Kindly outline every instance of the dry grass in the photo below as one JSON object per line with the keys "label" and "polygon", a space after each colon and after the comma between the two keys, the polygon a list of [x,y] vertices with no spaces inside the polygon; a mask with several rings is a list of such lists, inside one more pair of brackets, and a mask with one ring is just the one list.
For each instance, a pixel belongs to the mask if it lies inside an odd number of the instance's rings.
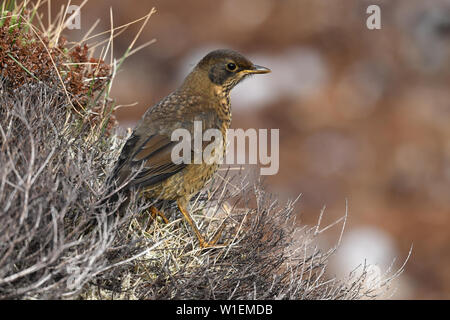
{"label": "dry grass", "polygon": [[[100,60],[88,56],[95,45],[72,44],[72,48],[66,47],[60,37],[64,24],[64,11],[46,28],[31,25],[32,16],[42,25],[39,11],[46,1],[27,6],[17,5],[8,11],[3,6],[0,32],[4,35],[0,40],[2,69],[0,89],[0,298],[40,299],[49,298],[112,299],[355,299],[380,297],[403,269],[388,274],[369,285],[367,268],[363,266],[357,277],[351,274],[348,279],[338,280],[327,276],[328,260],[338,246],[322,251],[317,247],[317,236],[329,229],[320,227],[321,215],[317,226],[296,228],[292,201],[282,206],[257,183],[250,183],[248,178],[225,171],[218,173],[208,187],[192,200],[190,209],[201,231],[209,237],[224,222],[226,227],[219,247],[202,251],[173,203],[163,203],[163,210],[170,219],[169,225],[151,218],[147,210],[150,205],[132,193],[125,214],[111,228],[107,223],[109,216],[117,217],[118,206],[124,199],[119,190],[106,190],[104,182],[125,140],[115,131],[113,118],[114,104],[109,95],[111,84],[123,60],[150,42],[134,49],[138,36],[154,11],[133,22],[144,22],[122,58],[105,63],[105,58],[114,38],[130,24],[115,28],[111,17],[111,29]],[[47,67],[40,69],[35,66],[42,58]],[[344,228],[346,215],[335,224]],[[87,34],[84,41],[96,38]],[[15,22],[22,18],[20,26]]]}
{"label": "dry grass", "polygon": [[321,229],[320,224],[310,227],[295,227],[294,201],[280,206],[274,197],[264,192],[259,183],[249,184],[247,177],[237,176],[215,179],[209,188],[200,193],[191,204],[191,209],[200,227],[210,238],[221,223],[227,223],[222,239],[223,246],[212,249],[200,249],[191,230],[178,213],[176,207],[168,206],[165,210],[171,217],[169,225],[161,221],[151,222],[149,215],[135,216],[126,232],[137,238],[142,238],[149,242],[149,248],[130,263],[121,266],[115,277],[98,277],[82,294],[83,299],[372,299],[391,296],[391,281],[399,276],[404,266],[392,273],[390,269],[378,279],[371,278],[369,266],[362,265],[345,279],[340,280],[329,276],[327,268],[329,259],[337,250],[339,242],[333,247],[324,251],[317,246],[317,237],[331,227],[340,225],[343,233],[346,215],[334,224]]}

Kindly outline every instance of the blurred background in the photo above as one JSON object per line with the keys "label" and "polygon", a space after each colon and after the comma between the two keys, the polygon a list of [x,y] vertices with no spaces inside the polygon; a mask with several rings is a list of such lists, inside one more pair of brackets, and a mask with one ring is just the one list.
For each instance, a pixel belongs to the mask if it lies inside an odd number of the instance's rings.
{"label": "blurred background", "polygon": [[[299,224],[315,225],[322,209],[326,205],[322,226],[331,223],[345,214],[345,202],[348,198],[349,214],[341,248],[332,263],[331,274],[343,275],[364,262],[376,265],[383,273],[396,257],[394,268],[401,265],[413,244],[413,251],[405,272],[396,283],[395,299],[450,299],[450,0],[349,1],[306,0],[150,1],[89,1],[81,10],[81,30],[65,30],[64,35],[70,40],[79,40],[99,18],[94,33],[110,29],[110,6],[115,27],[142,17],[154,6],[158,11],[151,19],[135,46],[155,38],[157,42],[130,57],[123,65],[113,87],[112,95],[120,105],[137,104],[119,109],[116,115],[122,127],[132,127],[146,109],[174,90],[200,58],[212,49],[227,48],[239,51],[256,63],[271,68],[273,73],[245,81],[232,92],[233,128],[280,128],[280,165],[278,174],[265,177],[266,189],[283,201],[302,195],[296,208]],[[130,27],[114,41],[114,56],[121,57],[139,29],[139,24]],[[365,24],[369,16],[365,11],[371,3],[381,7],[381,30],[369,30]],[[341,226],[336,226],[324,233],[323,247],[335,245]],[[54,1],[52,9],[56,12],[65,1]]]}

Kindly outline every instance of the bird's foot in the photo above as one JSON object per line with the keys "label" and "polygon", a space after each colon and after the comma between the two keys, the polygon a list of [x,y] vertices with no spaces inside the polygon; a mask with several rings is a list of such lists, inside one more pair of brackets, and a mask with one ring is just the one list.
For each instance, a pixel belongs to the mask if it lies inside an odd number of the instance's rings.
{"label": "bird's foot", "polygon": [[212,239],[208,242],[202,237],[204,236],[198,237],[200,247],[203,248],[209,248],[226,245],[226,242],[225,244],[217,245],[217,243],[221,236],[225,227],[225,225],[223,222],[222,224],[215,233]]}
{"label": "bird's foot", "polygon": [[[178,201],[178,205],[179,209],[185,218],[186,220],[193,230],[199,242],[200,247],[203,248],[208,248],[217,247],[216,243],[220,238],[225,227],[225,226],[224,222],[215,233],[211,241],[206,241],[205,239],[198,229],[195,223],[183,204],[179,202]],[[219,245],[222,246],[224,245]]]}
{"label": "bird's foot", "polygon": [[158,215],[159,216],[163,219],[164,223],[168,224],[169,222],[169,221],[165,215],[159,210],[153,206],[151,206],[150,209],[151,215],[154,221]]}

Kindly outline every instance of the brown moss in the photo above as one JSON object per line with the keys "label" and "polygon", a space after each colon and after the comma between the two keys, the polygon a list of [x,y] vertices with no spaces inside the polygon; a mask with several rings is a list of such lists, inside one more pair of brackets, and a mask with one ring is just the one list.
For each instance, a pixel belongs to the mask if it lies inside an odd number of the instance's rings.
{"label": "brown moss", "polygon": [[42,82],[51,87],[65,87],[70,98],[74,110],[83,120],[95,125],[103,124],[104,119],[109,117],[106,128],[112,128],[116,122],[111,105],[106,106],[102,103],[96,103],[95,96],[101,93],[106,87],[111,75],[111,67],[102,60],[88,57],[88,48],[86,44],[82,46],[78,45],[71,50],[66,49],[66,41],[62,36],[59,40],[58,44],[52,47],[46,37],[36,29],[26,32],[23,25],[17,25],[10,17],[6,17],[0,31],[0,75],[6,85],[5,89],[10,92],[26,84]]}

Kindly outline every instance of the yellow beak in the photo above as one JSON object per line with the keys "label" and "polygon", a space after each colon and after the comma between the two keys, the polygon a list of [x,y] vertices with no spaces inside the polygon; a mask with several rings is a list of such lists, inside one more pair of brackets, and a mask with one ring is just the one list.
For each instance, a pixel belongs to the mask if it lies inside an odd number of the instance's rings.
{"label": "yellow beak", "polygon": [[243,70],[243,72],[251,74],[261,74],[270,73],[271,71],[270,69],[262,66],[256,65],[254,65],[252,69]]}

